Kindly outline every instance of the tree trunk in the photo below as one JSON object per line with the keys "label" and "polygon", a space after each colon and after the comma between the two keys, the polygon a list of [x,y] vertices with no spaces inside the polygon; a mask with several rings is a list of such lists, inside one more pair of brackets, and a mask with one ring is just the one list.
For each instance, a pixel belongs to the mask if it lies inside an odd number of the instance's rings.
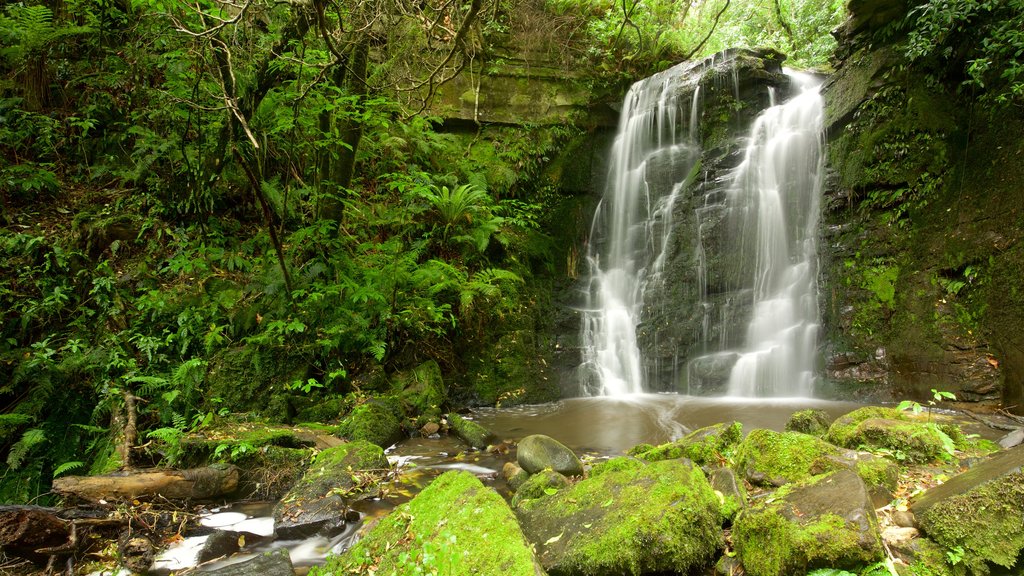
{"label": "tree trunk", "polygon": [[[335,124],[345,146],[339,146],[337,160],[331,163],[329,174],[321,174],[322,178],[327,176],[334,184],[334,189],[339,191],[349,187],[353,178],[357,154],[363,131],[362,123],[349,117],[339,119],[335,116]],[[346,84],[349,93],[356,96],[358,102],[361,106],[368,92],[366,78],[369,56],[369,43],[367,39],[354,46],[351,58],[351,73],[348,77]],[[324,201],[321,217],[338,221],[342,218],[343,205],[335,198],[328,198]]]}

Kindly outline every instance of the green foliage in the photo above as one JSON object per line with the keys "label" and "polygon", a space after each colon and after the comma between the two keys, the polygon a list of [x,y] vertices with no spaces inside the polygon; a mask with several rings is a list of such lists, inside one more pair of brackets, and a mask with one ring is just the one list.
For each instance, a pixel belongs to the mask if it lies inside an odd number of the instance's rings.
{"label": "green foliage", "polygon": [[914,7],[907,16],[908,37],[905,52],[912,61],[922,61],[931,66],[943,77],[966,78],[961,82],[964,88],[999,106],[1018,105],[1024,100],[1024,3],[1019,0],[929,0]]}

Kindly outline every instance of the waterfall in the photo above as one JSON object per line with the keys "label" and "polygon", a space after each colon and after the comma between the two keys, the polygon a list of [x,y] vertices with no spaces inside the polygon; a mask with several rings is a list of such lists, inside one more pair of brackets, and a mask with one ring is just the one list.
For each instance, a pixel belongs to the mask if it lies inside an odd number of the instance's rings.
{"label": "waterfall", "polygon": [[751,131],[742,162],[737,168],[729,195],[729,217],[738,223],[755,251],[752,285],[753,313],[746,330],[745,344],[729,376],[727,394],[735,396],[809,396],[813,393],[815,352],[819,328],[817,298],[817,232],[824,163],[823,105],[816,82],[807,76],[790,73],[801,89],[800,93],[783,104],[770,107],[757,118]]}
{"label": "waterfall", "polygon": [[[664,187],[649,182],[649,165],[660,165],[689,174],[699,161],[700,150],[696,142],[696,132],[699,89],[680,96],[676,87],[684,67],[676,67],[634,84],[626,95],[620,118],[618,135],[614,141],[605,193],[595,213],[586,256],[590,272],[582,324],[583,359],[582,376],[585,392],[594,395],[619,395],[643,392],[645,375],[637,342],[637,331],[646,285],[658,276],[664,264],[663,255],[672,230],[672,215],[675,199],[685,186],[685,177]],[[690,110],[688,126],[684,128],[681,121],[688,103]]]}
{"label": "waterfall", "polygon": [[[714,391],[734,396],[808,396],[813,393],[815,352],[818,332],[816,242],[824,157],[823,108],[817,85],[807,76],[790,74],[790,81],[800,92],[779,105],[763,91],[762,110],[736,153],[723,157],[719,133],[713,160],[718,168],[701,167],[702,74],[720,64],[713,59],[697,65],[681,65],[634,84],[626,96],[610,158],[606,189],[594,215],[587,251],[589,270],[581,328],[583,394],[618,395],[644,392],[648,380],[654,389],[690,390],[691,381],[702,394]],[[711,120],[721,122],[721,103],[730,96],[740,102],[739,84],[733,67],[732,74],[711,74],[711,92],[720,104]],[[676,293],[690,293],[682,312],[664,299]],[[731,76],[732,92],[716,83]],[[649,289],[660,294],[652,300]],[[706,181],[695,182],[700,172]]]}

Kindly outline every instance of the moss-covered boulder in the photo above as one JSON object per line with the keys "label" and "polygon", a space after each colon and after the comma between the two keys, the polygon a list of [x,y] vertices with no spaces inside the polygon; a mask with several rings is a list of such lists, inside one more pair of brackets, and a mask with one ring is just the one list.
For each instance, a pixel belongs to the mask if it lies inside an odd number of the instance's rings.
{"label": "moss-covered boulder", "polygon": [[528,500],[535,499],[554,494],[554,493],[571,485],[571,481],[563,475],[551,470],[544,470],[531,476],[522,483],[518,488],[512,500],[512,504],[513,508],[518,508],[520,504]]}
{"label": "moss-covered boulder", "polygon": [[957,445],[963,445],[965,437],[956,425],[942,425],[929,421],[919,421],[898,410],[878,407],[865,407],[838,418],[829,428],[826,439],[840,446],[890,451],[895,458],[912,463],[925,463],[940,460],[948,460]]}
{"label": "moss-covered boulder", "polygon": [[492,432],[475,422],[462,417],[457,414],[448,414],[448,422],[452,430],[463,440],[473,448],[481,449],[485,449],[495,441],[496,437]]}
{"label": "moss-covered boulder", "polygon": [[454,576],[486,575],[535,576],[540,572],[532,552],[509,507],[496,492],[486,487],[472,474],[462,471],[450,471],[440,476],[409,502],[398,507],[378,523],[354,546],[342,555],[330,558],[325,566],[314,568],[310,576],[325,576],[331,574],[367,573],[372,569],[377,574],[404,574],[407,567],[418,566],[428,573],[438,573]]}
{"label": "moss-covered boulder", "polygon": [[344,524],[349,501],[371,486],[366,484],[382,476],[391,467],[380,446],[363,441],[357,441],[322,450],[316,457],[303,477],[274,508],[275,528],[278,537],[286,539],[306,535],[314,531],[334,528]]}
{"label": "moss-covered boulder", "polygon": [[975,574],[989,574],[987,563],[1018,570],[1024,541],[1024,446],[1019,446],[995,455],[943,484],[929,490],[914,501],[911,507],[920,525],[930,538],[950,549],[962,547],[965,561]]}
{"label": "moss-covered boulder", "polygon": [[518,444],[517,453],[518,465],[532,475],[546,469],[550,469],[567,476],[578,476],[583,474],[583,464],[574,452],[556,440],[546,435],[535,434],[522,439]]}
{"label": "moss-covered boulder", "polygon": [[823,410],[810,409],[795,412],[790,417],[785,426],[785,431],[799,432],[818,437],[824,437],[827,432],[832,421],[831,417]]}
{"label": "moss-covered boulder", "polygon": [[649,463],[629,458],[617,458],[595,467],[589,477],[552,495],[524,502],[517,512],[526,535],[534,545],[543,566],[553,574],[570,575],[629,575],[662,572],[683,573],[711,564],[722,545],[719,501],[701,470],[682,460],[667,460]]}
{"label": "moss-covered boulder", "polygon": [[733,525],[732,536],[734,544],[745,569],[750,576],[786,576],[805,573],[816,568],[857,568],[881,559],[883,552],[877,519],[865,485],[858,475],[848,469],[826,474],[781,488],[771,499],[763,499],[740,512]]}
{"label": "moss-covered boulder", "polygon": [[392,378],[392,388],[402,402],[408,414],[423,421],[439,419],[447,397],[447,392],[439,365],[434,360],[429,360],[412,369],[395,374]]}
{"label": "moss-covered boulder", "polygon": [[797,432],[776,432],[765,429],[758,429],[753,431],[737,446],[734,461],[734,468],[740,476],[754,484],[780,486],[787,483],[800,481],[821,473],[843,467],[827,457],[841,454],[840,448],[813,436]]}
{"label": "moss-covered boulder", "polygon": [[652,461],[685,457],[701,465],[718,465],[731,450],[742,438],[742,424],[736,421],[729,423],[721,423],[699,429],[692,432],[679,440],[655,447],[645,444],[639,445],[630,450],[629,454],[643,460]]}
{"label": "moss-covered boulder", "polygon": [[338,430],[339,435],[351,441],[366,441],[384,448],[388,447],[404,437],[400,418],[386,402],[375,399],[355,407],[340,424]]}
{"label": "moss-covered boulder", "polygon": [[217,353],[210,361],[205,377],[204,397],[209,398],[221,398],[224,405],[238,412],[256,412],[275,422],[290,422],[292,417],[287,386],[299,381],[304,382],[309,375],[308,359],[294,351],[283,347],[267,347],[246,346],[226,349]]}

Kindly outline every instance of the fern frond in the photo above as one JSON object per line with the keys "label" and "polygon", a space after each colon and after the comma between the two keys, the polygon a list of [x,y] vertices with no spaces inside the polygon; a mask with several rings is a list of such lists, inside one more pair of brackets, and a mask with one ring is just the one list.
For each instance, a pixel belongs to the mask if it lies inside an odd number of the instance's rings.
{"label": "fern frond", "polygon": [[85,463],[81,461],[70,461],[64,463],[60,465],[55,469],[53,473],[53,477],[55,478],[67,472],[84,467]]}
{"label": "fern frond", "polygon": [[20,440],[13,445],[8,453],[7,463],[10,468],[14,470],[20,469],[26,456],[33,448],[46,442],[46,436],[43,428],[33,428],[24,432]]}

